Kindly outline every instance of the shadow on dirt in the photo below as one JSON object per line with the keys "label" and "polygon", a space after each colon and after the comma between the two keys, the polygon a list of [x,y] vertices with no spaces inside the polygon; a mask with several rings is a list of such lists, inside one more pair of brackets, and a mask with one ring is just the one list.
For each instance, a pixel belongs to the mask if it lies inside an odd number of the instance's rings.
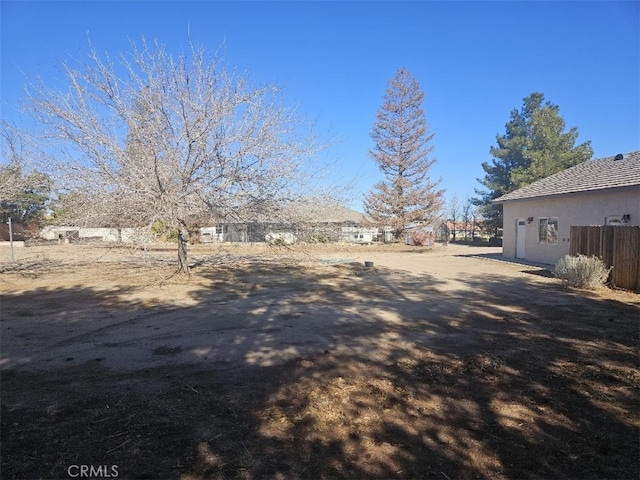
{"label": "shadow on dirt", "polygon": [[[252,265],[242,268],[203,269],[200,274],[211,287],[193,290],[190,307],[136,304],[116,306],[115,299],[129,292],[68,288],[3,297],[3,335],[28,317],[33,301],[50,305],[50,316],[35,322],[36,331],[19,331],[30,350],[58,352],[58,341],[77,348],[78,356],[63,367],[42,371],[22,367],[12,359],[20,356],[28,367],[29,353],[3,344],[2,399],[2,478],[67,478],[70,465],[116,466],[120,478],[531,478],[638,478],[639,431],[638,305],[562,290],[556,283],[537,282],[534,276],[511,278],[484,274],[460,279],[461,288],[444,290],[437,279],[351,265],[330,266],[319,272],[299,266]],[[132,366],[139,359],[144,368],[123,370],[106,368],[112,360],[101,353],[119,341]],[[98,323],[84,325],[81,318],[90,308]]]}

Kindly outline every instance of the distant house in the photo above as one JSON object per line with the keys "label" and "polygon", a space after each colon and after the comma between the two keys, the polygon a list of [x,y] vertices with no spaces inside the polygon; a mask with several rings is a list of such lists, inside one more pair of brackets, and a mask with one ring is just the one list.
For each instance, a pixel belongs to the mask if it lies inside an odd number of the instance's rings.
{"label": "distant house", "polygon": [[223,225],[207,227],[200,227],[200,238],[202,243],[216,243],[224,241]]}
{"label": "distant house", "polygon": [[442,222],[438,227],[435,233],[439,241],[466,241],[484,237],[484,236],[481,230],[481,225],[477,220],[471,219],[468,222],[447,220]]}
{"label": "distant house", "polygon": [[306,202],[296,204],[284,211],[259,216],[248,221],[212,221],[210,226],[200,227],[200,238],[203,243],[228,242],[248,243],[281,241],[285,243],[306,242],[317,243],[336,242],[360,244],[381,243],[391,243],[395,241],[391,227],[374,227],[364,214],[341,205],[328,205],[317,202]]}
{"label": "distant house", "polygon": [[285,243],[304,242],[328,242],[369,243],[376,240],[379,235],[378,229],[365,226],[365,217],[361,213],[339,205],[326,205],[311,202],[297,204],[294,208],[278,213],[259,216],[249,221],[220,221],[213,226],[201,227],[200,234],[202,241],[206,243],[217,242],[260,242],[280,240]]}
{"label": "distant house", "polygon": [[138,227],[124,228],[91,228],[67,226],[45,226],[39,233],[40,238],[47,240],[56,240],[67,243],[71,242],[94,241],[98,241],[124,243],[143,243],[153,241],[153,236],[149,228]]}
{"label": "distant house", "polygon": [[376,242],[384,241],[386,230],[382,231],[376,227],[369,227],[358,224],[356,225],[346,226],[342,226],[341,229],[340,242],[347,243],[368,244]]}
{"label": "distant house", "polygon": [[587,161],[497,198],[494,203],[503,204],[503,256],[548,264],[554,264],[570,251],[570,226],[613,225],[640,225],[640,150],[627,154]]}

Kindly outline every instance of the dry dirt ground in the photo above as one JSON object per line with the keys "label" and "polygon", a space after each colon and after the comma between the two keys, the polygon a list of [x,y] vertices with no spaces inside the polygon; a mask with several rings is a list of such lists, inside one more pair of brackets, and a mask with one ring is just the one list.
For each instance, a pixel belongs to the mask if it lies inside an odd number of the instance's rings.
{"label": "dry dirt ground", "polygon": [[640,441],[639,295],[606,289],[594,292],[567,290],[542,267],[497,260],[500,249],[451,245],[430,250],[403,246],[314,246],[277,249],[260,246],[199,246],[191,248],[192,275],[176,275],[173,245],[140,251],[102,246],[58,245],[16,249],[16,262],[11,264],[6,246],[0,252],[1,477],[5,479],[114,478],[133,479],[288,478],[510,478],[639,479]]}

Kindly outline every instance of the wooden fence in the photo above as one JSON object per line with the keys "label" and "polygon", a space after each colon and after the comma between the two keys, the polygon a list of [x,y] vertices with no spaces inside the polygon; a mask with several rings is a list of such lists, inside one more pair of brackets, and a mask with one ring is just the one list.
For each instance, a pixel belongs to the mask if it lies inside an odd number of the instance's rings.
{"label": "wooden fence", "polygon": [[617,287],[633,291],[640,292],[640,226],[570,226],[570,255],[576,255],[581,254],[589,256],[599,256],[608,267],[614,266],[608,281]]}

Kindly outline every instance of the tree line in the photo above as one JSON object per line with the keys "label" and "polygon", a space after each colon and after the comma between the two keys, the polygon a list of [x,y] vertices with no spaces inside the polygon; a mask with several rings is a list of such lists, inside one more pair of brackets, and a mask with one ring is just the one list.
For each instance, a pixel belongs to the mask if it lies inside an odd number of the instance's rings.
{"label": "tree line", "polygon": [[[46,208],[53,210],[57,223],[80,226],[123,227],[161,223],[177,233],[179,271],[188,272],[187,245],[191,226],[210,218],[222,222],[270,217],[285,220],[295,215],[296,205],[309,204],[309,198],[321,198],[325,202],[338,201],[334,191],[317,188],[322,169],[310,161],[330,143],[317,136],[313,125],[282,102],[280,86],[272,85],[252,86],[247,76],[228,70],[221,59],[197,47],[177,57],[167,52],[163,44],[143,42],[115,60],[92,49],[84,61],[63,63],[66,89],[58,89],[41,81],[28,84],[24,109],[41,127],[38,133],[46,140],[46,148],[31,149],[25,133],[3,123],[0,174],[1,221],[41,222]],[[370,134],[374,146],[367,152],[384,176],[364,197],[364,209],[371,225],[390,228],[395,238],[402,241],[408,229],[440,223],[445,207],[442,180],[432,178],[434,134],[430,131],[422,105],[425,96],[417,80],[403,67],[389,81]],[[496,136],[496,145],[490,149],[491,161],[482,163],[485,176],[477,181],[483,186],[464,205],[465,218],[479,214],[485,227],[496,235],[502,225],[501,208],[491,203],[495,198],[592,157],[589,141],[576,147],[577,127],[566,130],[557,106],[545,101],[543,94],[535,92],[525,98],[521,110],[513,109],[504,134]],[[42,161],[33,169],[34,157]]]}

